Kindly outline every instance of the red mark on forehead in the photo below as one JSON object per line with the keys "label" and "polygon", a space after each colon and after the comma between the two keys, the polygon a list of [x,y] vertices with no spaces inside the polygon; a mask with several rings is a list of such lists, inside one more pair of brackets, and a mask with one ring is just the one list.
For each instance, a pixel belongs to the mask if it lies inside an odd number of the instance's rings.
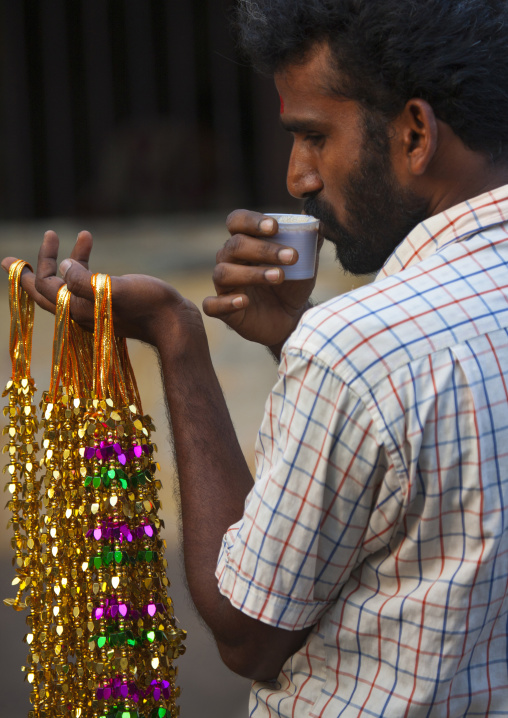
{"label": "red mark on forehead", "polygon": [[282,96],[279,96],[280,100],[280,114],[283,114],[284,112],[284,102]]}

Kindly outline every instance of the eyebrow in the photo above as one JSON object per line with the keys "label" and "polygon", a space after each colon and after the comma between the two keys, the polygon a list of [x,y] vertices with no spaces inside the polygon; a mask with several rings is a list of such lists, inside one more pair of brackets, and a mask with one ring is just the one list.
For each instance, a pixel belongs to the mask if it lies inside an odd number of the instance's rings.
{"label": "eyebrow", "polygon": [[315,121],[310,119],[306,120],[287,120],[284,118],[280,117],[280,121],[285,131],[292,133],[305,133],[311,131],[319,131],[320,125]]}

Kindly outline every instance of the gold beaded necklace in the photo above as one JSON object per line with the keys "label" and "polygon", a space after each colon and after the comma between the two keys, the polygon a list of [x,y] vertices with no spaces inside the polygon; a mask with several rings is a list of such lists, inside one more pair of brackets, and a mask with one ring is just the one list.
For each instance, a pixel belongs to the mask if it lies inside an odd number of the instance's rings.
{"label": "gold beaded necklace", "polygon": [[[29,374],[33,305],[20,288],[19,279],[25,262],[11,266],[10,278],[12,379],[7,386],[9,425],[9,484],[18,590],[17,598],[5,601],[19,610],[29,605],[31,632],[24,638],[31,647],[26,668],[27,679],[32,685],[30,718],[50,718],[67,715],[73,718],[172,718],[178,715],[175,659],[184,652],[185,632],[176,626],[171,599],[167,595],[165,543],[159,535],[164,522],[158,517],[160,481],[153,476],[158,468],[150,435],[154,429],[151,417],[143,415],[125,339],[114,337],[110,277],[96,274],[91,278],[95,298],[93,339],[70,319],[70,294],[64,285],[57,296],[51,384],[41,403],[44,453],[39,465],[46,470],[42,481],[36,481],[37,419],[32,401],[34,386]],[[20,595],[29,589],[30,597],[23,603]]]}

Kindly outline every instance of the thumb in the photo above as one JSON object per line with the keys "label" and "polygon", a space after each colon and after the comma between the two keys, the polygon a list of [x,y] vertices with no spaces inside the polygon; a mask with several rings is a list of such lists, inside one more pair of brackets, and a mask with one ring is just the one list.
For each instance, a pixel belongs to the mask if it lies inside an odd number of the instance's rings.
{"label": "thumb", "polygon": [[75,260],[69,258],[62,261],[59,267],[60,273],[64,279],[70,292],[76,296],[93,301],[94,295],[91,283],[92,273],[85,269],[80,263]]}

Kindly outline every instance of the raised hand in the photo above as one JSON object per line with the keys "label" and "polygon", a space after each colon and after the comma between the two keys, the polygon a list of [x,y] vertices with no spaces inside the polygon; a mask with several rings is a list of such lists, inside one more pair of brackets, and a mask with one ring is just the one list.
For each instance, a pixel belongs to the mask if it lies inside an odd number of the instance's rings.
{"label": "raised hand", "polygon": [[[168,333],[186,329],[204,331],[199,310],[169,285],[158,279],[145,275],[126,275],[112,278],[113,311],[116,335],[139,339],[156,346],[165,340]],[[70,307],[72,318],[86,329],[93,330],[93,291],[91,285],[91,274],[88,270],[88,262],[92,247],[92,236],[87,232],[81,232],[69,259],[64,260],[60,266],[64,279],[57,277],[59,240],[54,232],[50,231],[45,234],[39,253],[37,268],[35,275],[26,267],[22,274],[21,281],[23,287],[39,306],[51,312],[55,312],[57,292],[65,282],[72,294]],[[7,271],[16,258],[10,256],[2,261],[2,267]]]}
{"label": "raised hand", "polygon": [[277,356],[283,343],[295,328],[302,314],[309,305],[309,298],[315,284],[315,277],[309,280],[285,281],[283,265],[294,264],[299,257],[296,251],[269,240],[278,230],[276,220],[255,212],[237,210],[228,217],[227,226],[231,236],[217,255],[213,279],[217,296],[205,298],[202,309],[209,316],[221,319],[244,338],[268,346]]}

